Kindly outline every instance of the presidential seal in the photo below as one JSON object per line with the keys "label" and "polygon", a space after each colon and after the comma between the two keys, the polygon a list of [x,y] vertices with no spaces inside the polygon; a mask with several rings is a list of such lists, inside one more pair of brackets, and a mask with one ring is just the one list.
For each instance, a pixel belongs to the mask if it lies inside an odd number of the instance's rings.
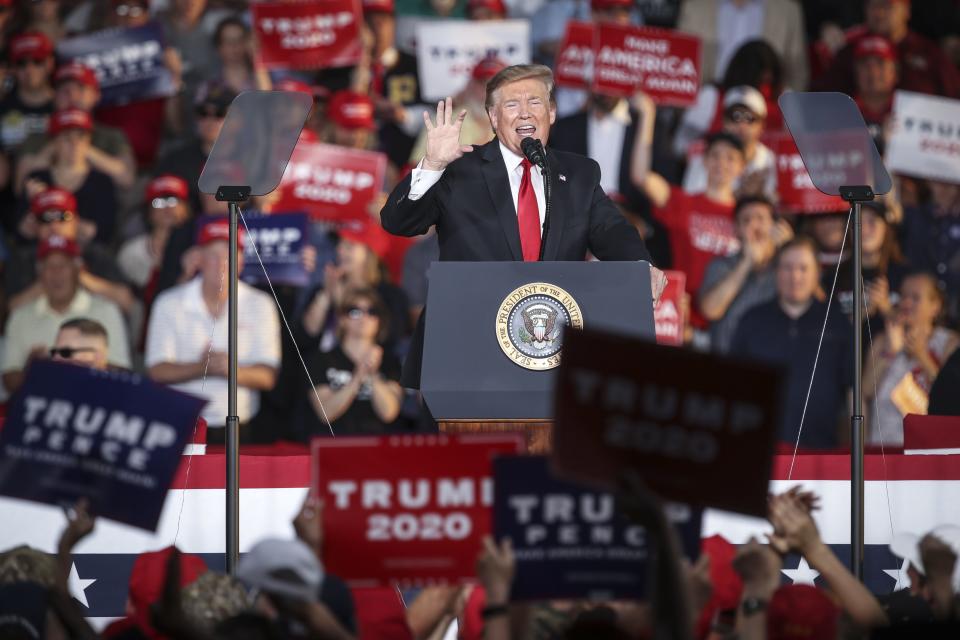
{"label": "presidential seal", "polygon": [[548,370],[559,366],[563,330],[567,327],[582,328],[583,323],[581,311],[577,303],[567,291],[548,283],[530,283],[517,288],[506,297],[499,308],[496,321],[497,340],[505,355],[518,365],[531,370]]}

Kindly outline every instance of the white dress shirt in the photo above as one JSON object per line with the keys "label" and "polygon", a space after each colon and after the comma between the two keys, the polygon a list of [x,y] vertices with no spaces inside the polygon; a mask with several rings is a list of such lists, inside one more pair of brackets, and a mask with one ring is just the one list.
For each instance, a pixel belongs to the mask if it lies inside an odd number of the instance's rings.
{"label": "white dress shirt", "polygon": [[621,166],[621,160],[626,129],[630,123],[630,114],[627,100],[621,99],[610,113],[601,114],[594,110],[590,111],[587,121],[587,155],[599,164],[601,172],[600,185],[607,194],[621,192],[619,181]]}
{"label": "white dress shirt", "polygon": [[[519,195],[519,191],[523,173],[522,165],[523,157],[514,153],[500,142],[499,146],[509,179],[514,210],[516,214]],[[415,201],[419,199],[434,185],[440,180],[444,170],[435,171],[422,168],[422,160],[412,172],[410,192],[408,198]],[[545,214],[545,198],[542,174],[538,166],[533,165],[531,169],[531,178],[538,205],[541,228],[541,233]],[[478,153],[477,149],[471,153]],[[558,180],[555,175],[553,180]]]}

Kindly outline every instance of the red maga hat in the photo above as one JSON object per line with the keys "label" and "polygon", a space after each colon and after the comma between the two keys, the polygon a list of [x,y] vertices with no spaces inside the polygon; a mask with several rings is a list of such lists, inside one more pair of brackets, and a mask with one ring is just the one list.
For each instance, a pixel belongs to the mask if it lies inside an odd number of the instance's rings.
{"label": "red maga hat", "polygon": [[[220,217],[207,221],[199,231],[196,245],[201,246],[205,246],[213,242],[221,241],[225,242],[229,242],[229,220],[225,217]],[[241,225],[238,229],[237,237],[238,239],[238,246],[242,249],[244,245],[245,231]]]}
{"label": "red maga hat", "polygon": [[623,8],[629,9],[633,7],[636,2],[633,0],[591,0],[591,10],[605,10]]}
{"label": "red maga hat", "polygon": [[30,206],[30,211],[36,216],[40,216],[44,213],[51,210],[64,211],[75,213],[77,207],[75,195],[67,190],[57,187],[51,187],[39,193],[31,199]]}
{"label": "red maga hat", "polygon": [[507,15],[507,10],[503,0],[468,0],[467,7],[468,13],[485,8],[495,13],[503,15]]}
{"label": "red maga hat", "polygon": [[878,57],[885,60],[893,61],[897,61],[897,51],[894,44],[886,38],[881,36],[872,35],[863,37],[856,42],[854,53],[854,57],[858,60],[870,57]]}
{"label": "red maga hat", "polygon": [[57,85],[67,82],[76,82],[99,90],[99,81],[94,71],[89,67],[77,62],[70,62],[60,67],[55,71],[53,79],[55,84]]}
{"label": "red maga hat", "polygon": [[9,54],[12,61],[17,62],[25,58],[38,59],[44,59],[50,57],[53,53],[54,49],[51,41],[44,33],[37,31],[28,31],[11,38],[9,45]]}
{"label": "red maga hat", "polygon": [[75,241],[58,235],[53,235],[39,243],[37,253],[37,259],[42,260],[53,253],[63,253],[71,257],[79,257],[81,254],[79,247]]}
{"label": "red maga hat", "polygon": [[79,109],[68,109],[55,112],[51,117],[48,127],[48,131],[51,135],[55,136],[65,131],[73,129],[79,129],[85,131],[92,131],[93,127],[93,122],[89,113]]}
{"label": "red maga hat", "polygon": [[171,174],[165,174],[155,177],[147,186],[145,192],[145,198],[148,202],[155,198],[172,196],[184,200],[188,199],[189,189],[186,181],[179,177]]}
{"label": "red maga hat", "polygon": [[395,13],[395,4],[394,0],[362,0],[362,9],[364,13],[375,12]]}
{"label": "red maga hat", "polygon": [[497,57],[486,57],[477,62],[472,71],[471,76],[474,80],[487,82],[508,65]]}
{"label": "red maga hat", "polygon": [[327,110],[328,116],[336,125],[349,129],[375,129],[374,112],[374,105],[369,96],[348,90],[343,90],[335,93],[330,98]]}
{"label": "red maga hat", "polygon": [[814,640],[836,637],[839,617],[839,610],[833,601],[821,590],[811,585],[796,584],[782,586],[775,592],[768,605],[768,640]]}

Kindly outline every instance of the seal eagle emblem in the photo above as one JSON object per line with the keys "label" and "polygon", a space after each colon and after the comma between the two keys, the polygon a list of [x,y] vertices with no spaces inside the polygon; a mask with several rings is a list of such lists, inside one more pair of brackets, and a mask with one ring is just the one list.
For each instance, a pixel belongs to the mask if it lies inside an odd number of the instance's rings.
{"label": "seal eagle emblem", "polygon": [[505,298],[498,311],[496,323],[497,341],[506,356],[519,366],[532,370],[549,370],[559,365],[563,330],[568,327],[580,329],[583,325],[582,316],[579,306],[569,293],[553,284],[537,282],[524,285],[514,290]]}

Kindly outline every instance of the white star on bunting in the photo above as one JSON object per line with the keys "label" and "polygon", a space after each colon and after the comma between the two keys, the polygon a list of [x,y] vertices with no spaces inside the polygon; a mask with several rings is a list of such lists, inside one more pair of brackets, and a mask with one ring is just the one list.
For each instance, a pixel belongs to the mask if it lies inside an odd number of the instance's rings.
{"label": "white star on bunting", "polygon": [[894,588],[894,590],[899,590],[910,586],[910,580],[907,571],[909,564],[909,560],[904,560],[900,568],[891,570],[884,570],[885,575],[886,574],[896,581]]}
{"label": "white star on bunting", "polygon": [[782,573],[786,575],[791,580],[793,584],[800,584],[815,585],[815,579],[821,574],[810,568],[805,558],[801,558],[797,568],[792,570],[783,569]]}
{"label": "white star on bunting", "polygon": [[71,566],[68,584],[70,594],[86,608],[90,608],[88,601],[84,590],[97,581],[94,579],[80,579],[75,562]]}

